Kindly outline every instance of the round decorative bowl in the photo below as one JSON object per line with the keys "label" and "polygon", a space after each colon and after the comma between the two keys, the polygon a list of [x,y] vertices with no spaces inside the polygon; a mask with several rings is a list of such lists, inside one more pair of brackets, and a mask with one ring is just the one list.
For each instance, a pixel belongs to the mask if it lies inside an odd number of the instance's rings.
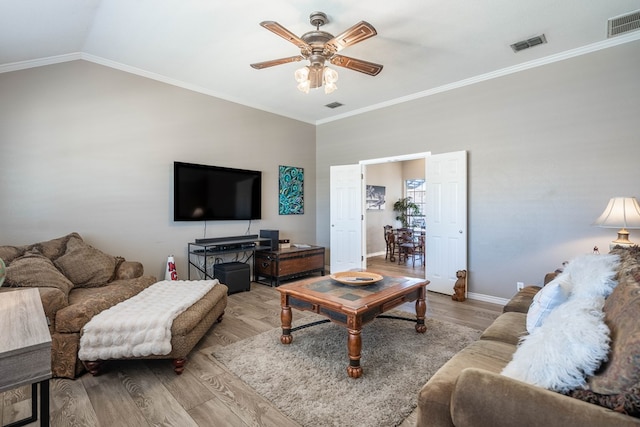
{"label": "round decorative bowl", "polygon": [[341,272],[330,275],[330,278],[340,283],[353,286],[363,286],[373,284],[379,282],[384,278],[380,274],[363,271],[347,271],[345,272]]}

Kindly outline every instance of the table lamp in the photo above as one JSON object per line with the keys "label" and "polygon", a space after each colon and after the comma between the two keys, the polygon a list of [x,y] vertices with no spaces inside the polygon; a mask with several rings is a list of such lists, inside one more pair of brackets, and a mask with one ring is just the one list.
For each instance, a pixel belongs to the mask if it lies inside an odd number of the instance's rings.
{"label": "table lamp", "polygon": [[635,197],[613,197],[609,202],[603,213],[596,220],[593,225],[605,228],[619,228],[617,239],[610,242],[610,249],[618,245],[624,247],[634,246],[635,244],[629,240],[629,231],[626,229],[640,229],[640,206]]}

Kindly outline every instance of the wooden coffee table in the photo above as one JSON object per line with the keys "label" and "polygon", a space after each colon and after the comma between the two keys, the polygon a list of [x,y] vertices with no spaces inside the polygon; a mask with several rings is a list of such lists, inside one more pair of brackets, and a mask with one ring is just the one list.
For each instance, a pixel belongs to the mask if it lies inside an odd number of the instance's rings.
{"label": "wooden coffee table", "polygon": [[345,326],[348,331],[348,339],[347,343],[349,358],[347,370],[349,377],[358,378],[362,375],[363,370],[360,364],[362,342],[361,335],[363,326],[382,314],[406,302],[416,301],[416,331],[423,334],[426,330],[425,319],[426,308],[425,295],[428,280],[404,277],[383,276],[382,280],[376,283],[362,286],[353,286],[340,283],[328,277],[316,277],[284,285],[277,288],[281,295],[281,316],[282,330],[281,343],[286,344],[292,343],[292,307],[304,311],[311,311],[326,317],[332,322]]}

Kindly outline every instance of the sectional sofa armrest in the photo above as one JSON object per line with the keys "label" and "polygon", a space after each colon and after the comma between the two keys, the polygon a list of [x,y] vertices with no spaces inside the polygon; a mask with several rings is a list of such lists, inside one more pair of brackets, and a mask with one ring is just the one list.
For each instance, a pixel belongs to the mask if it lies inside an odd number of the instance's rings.
{"label": "sectional sofa armrest", "polygon": [[640,419],[615,412],[605,408],[506,377],[499,374],[475,368],[467,368],[462,371],[457,380],[451,399],[451,415],[455,427],[488,426],[496,427],[559,426],[565,427],[606,426],[640,426]]}
{"label": "sectional sofa armrest", "polygon": [[119,265],[115,273],[114,280],[121,280],[137,278],[142,276],[144,272],[143,266],[140,262],[134,261],[122,261]]}

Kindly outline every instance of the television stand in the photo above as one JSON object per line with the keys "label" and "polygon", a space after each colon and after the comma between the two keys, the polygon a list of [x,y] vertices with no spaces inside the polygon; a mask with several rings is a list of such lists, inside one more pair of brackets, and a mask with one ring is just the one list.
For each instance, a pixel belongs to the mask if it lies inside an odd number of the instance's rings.
{"label": "television stand", "polygon": [[[267,238],[261,238],[256,235],[249,235],[247,236],[233,236],[216,238],[198,239],[194,242],[188,243],[188,280],[191,280],[191,271],[194,269],[203,275],[202,280],[214,279],[216,259],[222,255],[229,254],[250,253],[248,259],[254,256],[256,249],[271,249],[271,239]],[[207,266],[213,265],[213,270],[210,275]],[[209,262],[211,258],[214,262]]]}

